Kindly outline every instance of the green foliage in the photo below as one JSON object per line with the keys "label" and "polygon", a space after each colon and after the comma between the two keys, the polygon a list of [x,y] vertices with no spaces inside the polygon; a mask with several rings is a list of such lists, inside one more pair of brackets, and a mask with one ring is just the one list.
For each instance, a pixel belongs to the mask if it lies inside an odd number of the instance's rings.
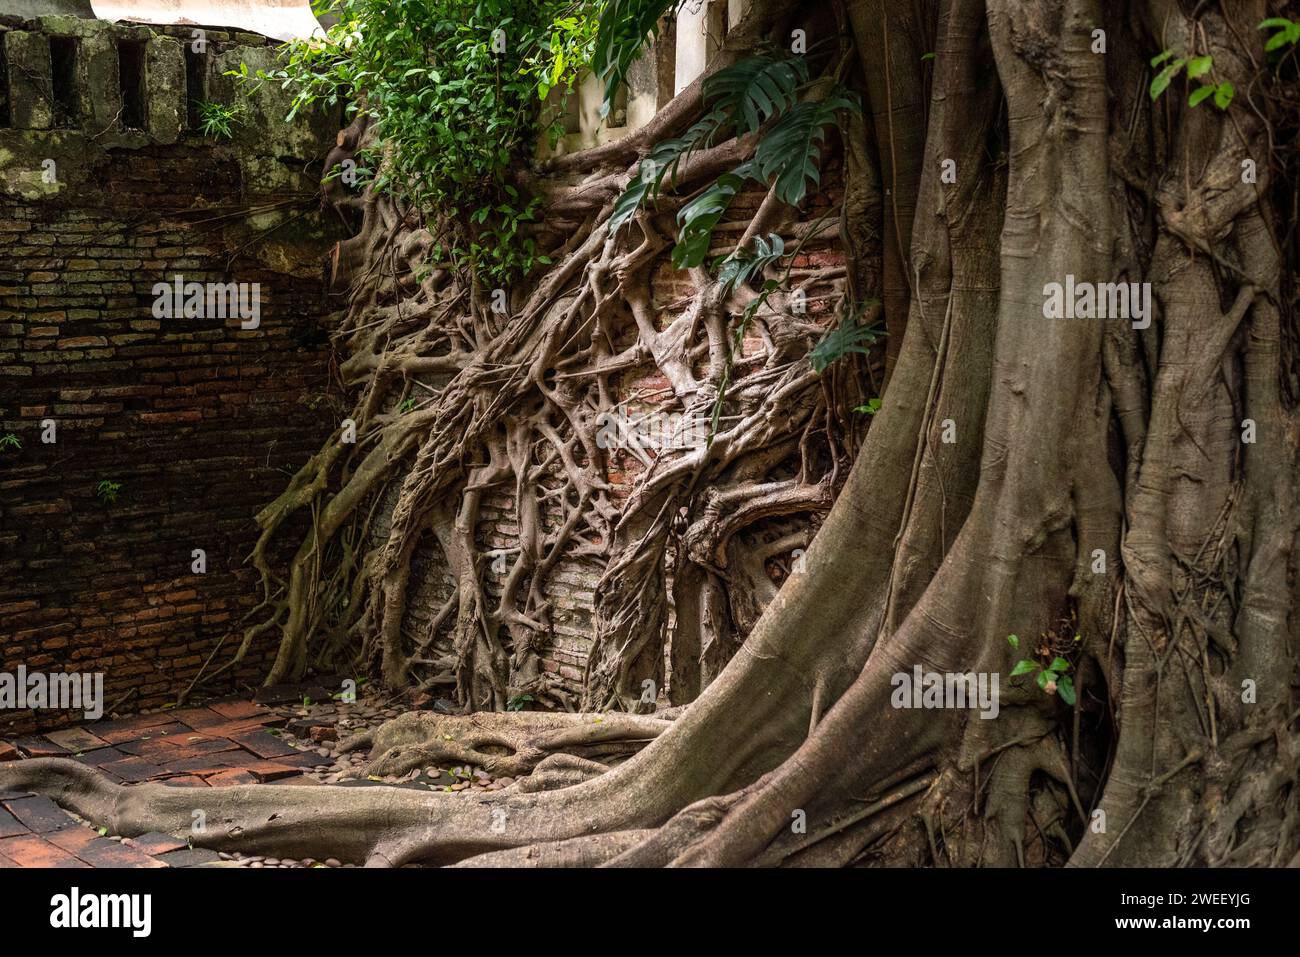
{"label": "green foliage", "polygon": [[536,699],[530,694],[514,695],[508,700],[507,705],[508,711],[523,711],[526,705]]}
{"label": "green foliage", "polygon": [[751,170],[751,163],[745,163],[728,173],[724,173],[702,193],[683,206],[678,213],[679,233],[678,240],[672,251],[672,261],[675,268],[684,269],[700,265],[706,258],[714,229],[743,185]]}
{"label": "green foliage", "polygon": [[819,184],[818,158],[827,127],[836,123],[835,113],[840,109],[859,109],[855,99],[845,92],[834,92],[817,102],[804,102],[796,105],[759,141],[754,160],[758,180],[765,184],[774,180],[778,199],[790,205],[798,205],[807,194],[809,182]]}
{"label": "green foliage", "polygon": [[739,132],[756,132],[765,121],[782,113],[794,105],[799,89],[809,82],[807,63],[802,57],[781,57],[758,56],[742,60],[707,77],[703,82],[704,98],[733,119]]}
{"label": "green foliage", "polygon": [[[1056,693],[1067,706],[1073,707],[1077,701],[1072,679],[1067,673],[1073,667],[1068,660],[1055,655],[1046,666],[1032,659],[1019,659],[1010,673],[1010,677],[1016,677],[1027,674],[1036,674],[1035,680],[1038,687],[1048,694]],[[1019,648],[1019,637],[1013,634],[1006,638],[1014,650]],[[1075,636],[1075,642],[1079,641],[1079,636]]]}
{"label": "green foliage", "polygon": [[1188,80],[1201,79],[1200,85],[1190,93],[1187,104],[1194,108],[1211,96],[1218,109],[1226,110],[1235,95],[1235,87],[1230,81],[1216,82],[1208,77],[1213,67],[1212,57],[1208,55],[1173,58],[1173,50],[1165,50],[1150,61],[1152,68],[1165,64],[1152,80],[1149,89],[1149,95],[1155,102],[1185,67]]}
{"label": "green foliage", "polygon": [[347,104],[348,110],[365,109],[376,119],[376,138],[363,165],[374,169],[373,188],[398,193],[445,218],[450,239],[435,255],[476,271],[484,282],[502,281],[543,261],[520,227],[536,213],[537,202],[510,184],[510,172],[532,152],[541,129],[540,100],[557,88],[567,93],[587,65],[595,39],[598,0],[315,0],[315,10],[338,18],[324,36],[289,42],[282,69],[250,73],[245,63],[233,74],[252,83],[275,82],[295,92],[288,120],[307,106]]}
{"label": "green foliage", "polygon": [[0,450],[6,451],[11,450],[18,450],[22,448],[22,442],[14,432],[7,432],[0,436]]}
{"label": "green foliage", "polygon": [[578,75],[589,67],[595,46],[597,23],[594,2],[578,2],[565,5],[567,15],[558,16],[551,22],[549,33],[540,37],[536,48],[524,62],[524,73],[536,79],[538,100],[545,100],[553,89],[560,89],[566,94],[571,93]]}
{"label": "green foliage", "polygon": [[722,286],[722,295],[729,295],[742,285],[746,285],[755,277],[762,274],[764,270],[775,266],[785,254],[785,243],[780,235],[773,233],[766,237],[760,236],[754,237],[754,249],[738,248],[730,254],[719,261],[717,273]]}
{"label": "green foliage", "polygon": [[1287,18],[1277,17],[1263,20],[1257,25],[1257,29],[1264,30],[1274,29],[1277,31],[1266,41],[1265,51],[1270,53],[1279,50],[1285,46],[1296,46],[1300,41],[1300,24]]}
{"label": "green foliage", "polygon": [[121,483],[108,480],[101,480],[96,487],[96,495],[104,504],[112,504],[116,502],[122,487]]}
{"label": "green foliage", "polygon": [[610,225],[615,231],[631,220],[643,204],[657,197],[669,173],[674,186],[680,162],[696,150],[707,147],[720,138],[755,132],[771,120],[772,125],[760,140],[753,159],[724,174],[678,212],[679,235],[671,256],[677,269],[699,266],[707,256],[713,231],[746,181],[774,186],[780,201],[797,206],[819,181],[818,159],[827,128],[836,123],[839,110],[861,109],[855,97],[838,87],[819,100],[796,102],[808,82],[807,64],[800,58],[765,56],[744,59],[711,75],[704,83],[703,96],[711,111],[681,137],[660,142],[642,162],[641,171],[616,202]]}
{"label": "green foliage", "polygon": [[601,108],[601,116],[607,115],[619,86],[625,82],[626,75],[645,41],[658,35],[660,19],[667,13],[676,8],[678,0],[605,0],[601,9],[592,58],[592,68],[604,86],[604,96]]}
{"label": "green foliage", "polygon": [[878,413],[883,404],[881,398],[871,398],[866,404],[855,407],[853,411],[873,416]]}
{"label": "green foliage", "polygon": [[868,302],[854,310],[842,320],[836,328],[829,331],[814,347],[808,355],[814,371],[820,374],[833,362],[851,353],[868,354],[871,345],[878,341],[884,333],[878,321],[864,325],[860,323],[861,315],[875,302]]}
{"label": "green foliage", "polygon": [[399,411],[402,415],[413,411],[416,405],[416,400],[414,396],[408,397],[399,404]]}
{"label": "green foliage", "polygon": [[205,101],[197,104],[201,131],[206,136],[221,139],[230,139],[234,133],[234,127],[243,120],[245,113],[244,108],[238,104],[229,106],[214,102]]}
{"label": "green foliage", "polygon": [[671,174],[670,183],[675,186],[680,161],[695,150],[710,145],[727,118],[725,111],[716,108],[689,128],[683,136],[659,142],[641,163],[639,173],[616,202],[609,224],[614,233],[632,219],[643,204],[659,195],[665,176]]}
{"label": "green foliage", "polygon": [[1151,66],[1155,67],[1163,63],[1167,63],[1155,76],[1152,80],[1149,89],[1150,98],[1154,101],[1163,93],[1186,64],[1185,58],[1180,58],[1170,61],[1173,54],[1172,50],[1166,50],[1151,60]]}

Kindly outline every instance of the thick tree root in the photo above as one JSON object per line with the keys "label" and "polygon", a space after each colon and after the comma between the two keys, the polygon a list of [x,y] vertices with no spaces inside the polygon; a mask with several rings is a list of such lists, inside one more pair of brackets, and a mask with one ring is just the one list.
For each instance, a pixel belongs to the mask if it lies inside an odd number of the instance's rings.
{"label": "thick tree root", "polygon": [[401,775],[415,769],[452,762],[478,766],[496,776],[520,777],[529,773],[545,758],[563,753],[576,758],[625,756],[634,753],[670,726],[670,721],[657,717],[615,713],[602,715],[558,713],[479,713],[467,716],[444,715],[431,712],[412,712],[391,720],[373,732],[344,742],[341,750],[350,751],[369,744],[374,755],[365,773],[382,776]]}

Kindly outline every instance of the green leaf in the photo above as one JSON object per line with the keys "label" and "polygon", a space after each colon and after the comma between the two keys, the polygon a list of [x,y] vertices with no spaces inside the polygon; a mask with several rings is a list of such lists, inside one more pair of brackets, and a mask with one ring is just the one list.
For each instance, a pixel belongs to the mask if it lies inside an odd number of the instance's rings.
{"label": "green leaf", "polygon": [[646,39],[658,35],[659,21],[668,11],[676,6],[677,0],[606,0],[601,9],[592,63],[593,70],[604,86],[604,96],[600,110],[601,117],[608,115],[618,88],[624,81],[627,72],[637,57]]}
{"label": "green leaf", "polygon": [[1048,666],[1048,670],[1057,673],[1064,673],[1072,667],[1068,661],[1060,657],[1054,657],[1052,661]]}
{"label": "green leaf", "polygon": [[1300,40],[1300,24],[1285,18],[1268,18],[1259,23],[1256,29],[1268,29],[1277,28],[1277,32],[1266,42],[1265,51],[1272,52],[1279,49],[1285,45],[1296,45]]}
{"label": "green leaf", "polygon": [[1014,677],[1034,671],[1039,667],[1036,662],[1026,659],[1021,659],[1014,667],[1009,677]]}
{"label": "green leaf", "polygon": [[745,179],[751,174],[752,160],[723,175],[702,193],[684,206],[678,213],[680,228],[677,242],[672,251],[672,261],[675,269],[685,269],[700,265],[707,256],[714,228],[729,207],[737,192],[743,187]]}
{"label": "green leaf", "polygon": [[871,398],[866,404],[855,407],[853,411],[870,415],[875,415],[880,409],[882,405],[882,400],[878,398]]}
{"label": "green leaf", "polygon": [[810,361],[815,372],[821,374],[831,363],[850,353],[867,354],[871,345],[884,335],[884,331],[877,320],[865,325],[858,324],[858,319],[865,308],[876,304],[868,303],[864,307],[845,317],[837,327],[826,334],[814,347],[809,354]]}
{"label": "green leaf", "polygon": [[1049,677],[1050,673],[1046,670],[1040,670],[1037,676],[1036,683],[1040,688],[1045,690],[1047,684],[1050,679]]}
{"label": "green leaf", "polygon": [[1212,68],[1212,57],[1207,55],[1192,58],[1187,61],[1187,75],[1189,79],[1195,79],[1207,73]]}
{"label": "green leaf", "polygon": [[805,198],[810,181],[815,187],[820,181],[818,166],[821,144],[825,137],[826,127],[836,122],[835,113],[842,109],[859,109],[857,101],[842,91],[835,91],[819,102],[805,102],[794,105],[760,140],[753,161],[758,179],[765,184],[775,181],[775,190],[778,200],[795,207]]}
{"label": "green leaf", "polygon": [[1150,60],[1150,66],[1154,67],[1158,66],[1163,62],[1173,56],[1173,50],[1169,48]]}
{"label": "green leaf", "polygon": [[1195,107],[1207,98],[1216,93],[1217,87],[1211,84],[1199,86],[1189,97],[1188,103],[1190,107]]}
{"label": "green leaf", "polygon": [[758,236],[754,238],[754,247],[752,251],[747,248],[739,248],[720,261],[718,273],[723,295],[728,295],[738,287],[746,284],[755,276],[761,274],[763,270],[776,264],[784,254],[784,241],[778,234],[772,233],[768,237]]}
{"label": "green leaf", "polygon": [[768,56],[758,56],[742,60],[711,75],[703,81],[703,93],[706,99],[735,119],[737,127],[746,132],[756,131],[762,123],[793,105],[798,88],[808,80],[808,68],[803,57],[776,58]]}
{"label": "green leaf", "polygon": [[1286,32],[1282,31],[1269,38],[1265,46],[1265,52],[1272,52],[1287,44],[1288,40],[1292,43],[1296,42],[1290,39]]}
{"label": "green leaf", "polygon": [[1007,635],[1007,640],[1011,647],[1017,649],[1019,648],[1019,640],[1018,636],[1014,634]]}
{"label": "green leaf", "polygon": [[1073,707],[1076,702],[1076,696],[1074,687],[1070,676],[1062,676],[1058,679],[1057,686],[1057,692],[1061,698],[1068,706]]}
{"label": "green leaf", "polygon": [[1185,61],[1179,58],[1159,72],[1152,81],[1150,87],[1150,98],[1154,101],[1166,90],[1174,78],[1181,70]]}
{"label": "green leaf", "polygon": [[1226,109],[1230,104],[1235,94],[1235,87],[1231,82],[1225,81],[1218,85],[1215,92],[1214,100],[1215,106],[1222,110]]}
{"label": "green leaf", "polygon": [[664,141],[656,145],[642,162],[637,176],[630,183],[616,202],[609,223],[611,231],[615,233],[633,218],[642,205],[657,196],[665,177],[671,173],[671,181],[675,184],[676,173],[681,160],[698,148],[708,145],[725,119],[725,112],[721,109],[712,111],[694,125],[681,137]]}

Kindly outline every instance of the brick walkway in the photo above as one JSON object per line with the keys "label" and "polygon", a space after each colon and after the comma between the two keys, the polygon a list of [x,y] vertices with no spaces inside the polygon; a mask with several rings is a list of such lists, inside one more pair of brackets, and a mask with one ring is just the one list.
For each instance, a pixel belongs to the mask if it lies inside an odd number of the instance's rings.
{"label": "brick walkway", "polygon": [[[289,782],[307,768],[329,763],[329,759],[293,747],[267,729],[283,725],[287,719],[253,702],[230,700],[182,710],[163,712],[18,738],[10,742],[0,741],[0,761],[52,756],[67,757],[97,767],[115,781],[125,783],[153,781],[180,787],[218,787],[250,783]],[[215,851],[188,848],[185,842],[163,834],[148,834],[132,839],[112,840],[77,822],[46,797],[0,791],[0,867],[141,867],[194,866],[219,860]]]}

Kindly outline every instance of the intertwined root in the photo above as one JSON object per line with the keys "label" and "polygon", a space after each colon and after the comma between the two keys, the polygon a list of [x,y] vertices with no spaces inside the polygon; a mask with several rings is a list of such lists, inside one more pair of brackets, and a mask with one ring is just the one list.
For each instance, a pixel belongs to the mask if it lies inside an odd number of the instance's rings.
{"label": "intertwined root", "polygon": [[444,765],[451,762],[478,766],[495,776],[523,777],[533,771],[546,759],[563,755],[586,764],[551,764],[548,771],[591,772],[604,763],[633,754],[669,727],[672,721],[661,717],[625,714],[515,713],[479,713],[466,716],[445,715],[434,712],[410,712],[383,724],[374,731],[343,742],[342,750],[351,751],[367,745],[372,747],[372,759],[365,773],[380,776],[400,775],[431,765]]}
{"label": "intertwined root", "polygon": [[[523,699],[552,710],[647,710],[646,681],[662,689],[666,624],[675,619],[674,701],[686,702],[718,674],[775,590],[771,579],[809,540],[829,505],[864,420],[848,411],[864,399],[860,360],[851,356],[823,376],[813,371],[807,355],[846,298],[846,266],[792,263],[761,309],[754,286],[783,272],[776,265],[734,289],[704,269],[693,270],[690,300],[656,302],[675,230],[669,206],[754,155],[755,137],[734,135],[691,154],[672,170],[676,194],[622,229],[610,229],[611,210],[656,138],[682,134],[705,110],[701,78],[682,91],[650,124],[620,140],[545,164],[554,178],[521,171],[518,188],[541,199],[543,212],[527,239],[554,261],[512,281],[504,313],[487,296],[497,282],[442,261],[450,224],[382,190],[352,196],[333,179],[324,196],[359,231],[336,248],[332,282],[348,304],[330,323],[354,436],[334,435],[257,517],[261,533],[251,556],[265,596],[233,657],[237,663],[262,636],[277,634],[281,643],[267,683],[299,678],[309,664],[358,657],[379,672],[386,686],[435,688],[471,710],[500,711]],[[600,574],[591,657],[581,700],[544,670],[541,651],[554,639],[551,583],[581,562],[584,574]],[[831,242],[833,217],[810,235],[809,212],[777,203],[774,186],[759,207],[730,217],[738,250],[770,231],[797,237],[806,256]],[[710,62],[719,66],[764,49],[788,11],[777,0],[754,0]],[[414,627],[407,609],[427,554],[451,581],[431,620]],[[649,414],[678,417],[684,435],[619,438],[611,449],[608,422],[638,421]],[[504,496],[512,499],[513,547],[484,552],[480,526]],[[361,115],[341,135],[327,161],[339,164],[375,142],[373,126]],[[272,567],[271,542],[301,531],[301,544],[286,568]],[[750,338],[734,358],[730,322],[751,307]],[[697,436],[725,382],[729,383],[710,442]],[[836,70],[824,51],[814,58],[817,69]],[[626,388],[629,383],[662,379],[666,387]],[[872,299],[872,288],[860,288],[854,302]]]}

